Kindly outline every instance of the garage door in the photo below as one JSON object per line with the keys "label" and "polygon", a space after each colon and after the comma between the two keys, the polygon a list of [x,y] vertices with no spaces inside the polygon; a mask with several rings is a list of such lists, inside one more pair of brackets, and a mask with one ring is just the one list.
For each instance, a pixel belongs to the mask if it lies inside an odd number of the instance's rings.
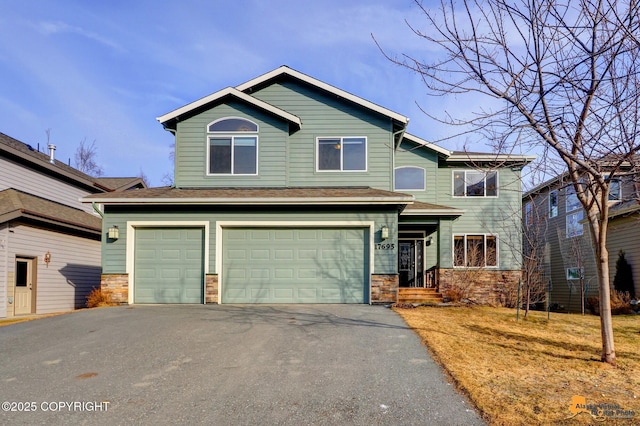
{"label": "garage door", "polygon": [[135,232],[134,296],[134,303],[203,303],[203,230],[199,228],[138,228]]}
{"label": "garage door", "polygon": [[250,229],[228,228],[223,231],[223,250],[222,303],[368,303],[368,261],[369,245],[368,230],[356,228],[338,229],[334,228],[272,229],[256,228]]}

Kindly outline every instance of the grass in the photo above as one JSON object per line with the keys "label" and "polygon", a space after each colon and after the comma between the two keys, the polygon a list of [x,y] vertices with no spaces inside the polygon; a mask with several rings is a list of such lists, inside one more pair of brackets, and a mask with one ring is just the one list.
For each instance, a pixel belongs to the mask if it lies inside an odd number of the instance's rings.
{"label": "grass", "polygon": [[[450,375],[459,388],[466,393],[488,422],[494,425],[566,424],[640,424],[640,315],[614,316],[614,336],[618,363],[617,367],[600,362],[601,351],[599,317],[563,314],[551,314],[550,321],[544,312],[530,312],[528,318],[517,321],[514,309],[481,307],[421,307],[414,309],[394,308],[421,337],[436,359]],[[585,402],[607,411],[617,405],[620,409],[633,411],[631,419],[622,419],[620,414],[604,411],[596,418],[577,405],[574,396],[584,397]]]}

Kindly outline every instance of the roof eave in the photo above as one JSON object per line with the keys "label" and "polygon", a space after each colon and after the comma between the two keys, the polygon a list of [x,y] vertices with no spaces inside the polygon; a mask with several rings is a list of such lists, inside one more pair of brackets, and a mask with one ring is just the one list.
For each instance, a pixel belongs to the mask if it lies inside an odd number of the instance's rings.
{"label": "roof eave", "polygon": [[310,204],[315,205],[356,205],[371,204],[384,205],[413,204],[414,197],[299,197],[289,197],[287,198],[118,198],[81,198],[80,201],[84,203],[96,203],[108,205],[140,205],[138,204],[187,205],[306,205]]}

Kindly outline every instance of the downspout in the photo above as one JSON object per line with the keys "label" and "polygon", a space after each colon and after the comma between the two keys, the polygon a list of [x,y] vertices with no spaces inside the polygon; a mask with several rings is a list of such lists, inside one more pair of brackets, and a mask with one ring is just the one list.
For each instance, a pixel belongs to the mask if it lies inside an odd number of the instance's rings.
{"label": "downspout", "polygon": [[104,215],[97,206],[95,202],[92,202],[92,206],[95,211],[99,214],[102,219],[104,218]]}

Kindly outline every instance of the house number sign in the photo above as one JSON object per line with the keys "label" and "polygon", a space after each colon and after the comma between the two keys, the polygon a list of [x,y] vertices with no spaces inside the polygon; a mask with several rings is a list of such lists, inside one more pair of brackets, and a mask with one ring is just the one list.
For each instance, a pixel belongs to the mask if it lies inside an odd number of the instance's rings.
{"label": "house number sign", "polygon": [[395,248],[395,244],[391,243],[384,243],[386,244],[381,243],[377,243],[376,245],[375,243],[375,249],[378,250],[394,250]]}

